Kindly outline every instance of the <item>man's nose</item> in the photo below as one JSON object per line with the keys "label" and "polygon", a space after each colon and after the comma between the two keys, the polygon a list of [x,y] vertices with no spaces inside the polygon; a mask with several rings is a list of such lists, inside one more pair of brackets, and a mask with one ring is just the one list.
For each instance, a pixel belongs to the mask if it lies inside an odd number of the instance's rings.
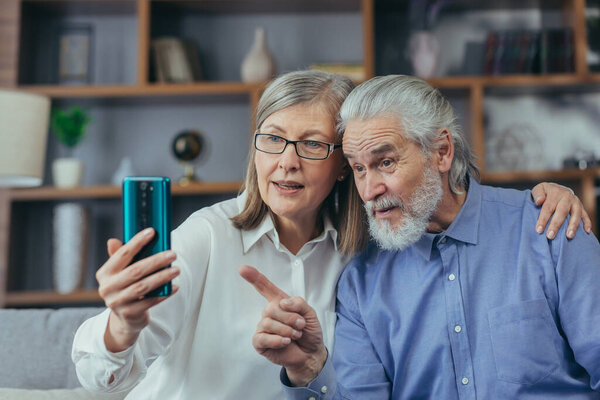
{"label": "man's nose", "polygon": [[364,179],[364,186],[361,192],[361,196],[363,201],[367,201],[376,200],[380,196],[385,193],[386,187],[384,182],[379,174],[366,172],[367,173]]}

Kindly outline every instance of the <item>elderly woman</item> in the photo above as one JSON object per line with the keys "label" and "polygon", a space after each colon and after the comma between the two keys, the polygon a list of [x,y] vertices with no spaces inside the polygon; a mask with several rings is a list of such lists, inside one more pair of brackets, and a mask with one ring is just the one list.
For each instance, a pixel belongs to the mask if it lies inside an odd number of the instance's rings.
{"label": "elderly woman", "polygon": [[[88,390],[111,392],[131,390],[128,399],[280,399],[283,395],[277,377],[279,368],[255,352],[251,340],[265,301],[236,271],[241,264],[257,265],[279,287],[291,295],[303,297],[314,307],[323,326],[325,343],[331,349],[335,322],[335,285],[348,257],[362,248],[367,239],[362,206],[340,149],[340,138],[336,130],[336,117],[342,103],[353,88],[352,82],[346,78],[314,71],[304,71],[282,75],[267,88],[260,100],[256,115],[257,131],[253,138],[244,190],[239,197],[197,211],[172,233],[172,250],[149,257],[128,266],[134,256],[153,236],[153,230],[142,231],[125,245],[113,238],[108,241],[109,258],[97,273],[100,294],[108,307],[106,311],[84,323],[77,332],[72,353],[80,381]],[[559,203],[564,216],[570,208],[580,216],[582,205],[566,190],[552,187],[553,199],[546,200],[552,207]],[[174,278],[174,294],[168,298],[144,298],[143,294]],[[299,331],[305,326],[299,319],[295,324]],[[160,270],[171,263],[174,267]]]}

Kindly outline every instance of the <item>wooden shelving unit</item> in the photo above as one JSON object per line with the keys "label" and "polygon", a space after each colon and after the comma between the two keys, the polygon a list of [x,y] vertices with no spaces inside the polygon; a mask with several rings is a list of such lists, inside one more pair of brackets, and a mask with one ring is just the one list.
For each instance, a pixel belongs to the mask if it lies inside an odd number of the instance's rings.
{"label": "wooden shelving unit", "polygon": [[[63,189],[51,186],[27,189],[14,189],[9,192],[9,196],[12,201],[24,202],[31,201],[59,200],[86,199],[120,198],[121,194],[121,188],[116,186],[108,185],[95,186]],[[203,195],[208,194],[219,194],[236,193],[241,187],[242,182],[216,182],[212,183],[195,183],[184,186],[174,184],[171,191],[173,196]]]}
{"label": "wooden shelving unit", "polygon": [[101,303],[102,301],[97,290],[82,290],[67,294],[62,294],[52,291],[30,291],[10,292],[6,293],[5,307],[20,307],[43,306],[49,306],[57,304],[72,304],[95,303]]}
{"label": "wooden shelving unit", "polygon": [[[86,99],[107,101],[118,100],[205,96],[209,97],[246,96],[252,113],[267,83],[250,84],[228,80],[219,80],[181,84],[162,84],[151,82],[149,44],[155,30],[156,15],[166,11],[175,13],[202,12],[208,15],[223,14],[271,13],[276,16],[282,13],[325,12],[359,12],[362,25],[362,61],[367,79],[375,75],[376,46],[377,4],[382,1],[385,7],[397,7],[396,2],[381,0],[291,0],[286,2],[270,0],[208,0],[204,1],[170,0],[3,0],[0,10],[0,32],[4,40],[0,44],[0,86],[12,87],[49,96],[54,100]],[[69,86],[23,83],[19,76],[19,45],[24,10],[36,18],[44,18],[45,12],[74,12],[89,15],[95,13],[122,13],[135,16],[137,25],[135,78],[133,82],[85,86]],[[554,181],[564,183],[576,189],[594,223],[594,231],[598,233],[596,183],[600,178],[600,169],[552,171],[510,172],[489,172],[485,170],[485,119],[483,103],[489,91],[550,90],[565,92],[600,92],[600,73],[591,73],[586,63],[587,42],[585,23],[585,0],[566,0],[562,2],[565,25],[573,27],[575,72],[569,74],[441,77],[429,80],[431,84],[444,90],[458,91],[467,99],[469,118],[467,122],[475,152],[480,162],[483,182],[498,185],[509,185],[519,183],[532,184],[541,181]],[[48,187],[31,189],[0,191],[0,300],[0,306],[47,306],[55,304],[75,304],[95,302],[100,300],[95,290],[62,295],[49,291],[6,291],[10,243],[9,239],[11,206],[15,204],[33,207],[41,202],[51,202],[77,200],[114,199],[120,197],[120,188],[112,186],[95,186],[64,190]],[[241,182],[213,182],[182,187],[174,185],[172,192],[175,196],[214,195],[238,192]],[[495,1],[488,3],[459,0],[459,6],[490,10],[516,8],[538,7],[540,2],[518,2]],[[393,71],[400,74],[408,71]]]}

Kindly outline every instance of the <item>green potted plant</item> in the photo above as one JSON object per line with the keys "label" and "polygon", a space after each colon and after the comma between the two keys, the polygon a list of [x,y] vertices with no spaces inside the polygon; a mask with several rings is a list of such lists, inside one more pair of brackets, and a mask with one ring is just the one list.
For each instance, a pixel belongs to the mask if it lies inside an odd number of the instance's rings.
{"label": "green potted plant", "polygon": [[77,106],[74,106],[67,109],[60,109],[56,108],[52,110],[50,119],[51,131],[55,134],[58,141],[64,145],[67,149],[69,156],[55,159],[52,164],[52,174],[55,185],[59,187],[72,187],[80,185],[83,171],[83,162],[72,156],[72,151],[81,141],[84,137],[87,126],[91,121],[89,112]]}

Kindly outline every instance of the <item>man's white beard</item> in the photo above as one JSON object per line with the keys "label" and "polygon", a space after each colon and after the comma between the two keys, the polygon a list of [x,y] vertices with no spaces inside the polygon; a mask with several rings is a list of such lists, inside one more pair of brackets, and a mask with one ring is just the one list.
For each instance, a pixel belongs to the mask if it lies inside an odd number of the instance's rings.
{"label": "man's white beard", "polygon": [[[389,196],[373,201],[365,202],[365,208],[368,216],[370,233],[381,249],[388,250],[394,250],[401,251],[418,241],[426,232],[431,217],[435,211],[443,195],[441,176],[430,168],[426,168],[423,173],[421,185],[415,191],[408,201],[406,206],[401,199],[394,196]],[[403,214],[399,225],[393,228],[388,220],[376,220],[373,210],[379,208],[387,208],[393,206],[399,207]]]}

